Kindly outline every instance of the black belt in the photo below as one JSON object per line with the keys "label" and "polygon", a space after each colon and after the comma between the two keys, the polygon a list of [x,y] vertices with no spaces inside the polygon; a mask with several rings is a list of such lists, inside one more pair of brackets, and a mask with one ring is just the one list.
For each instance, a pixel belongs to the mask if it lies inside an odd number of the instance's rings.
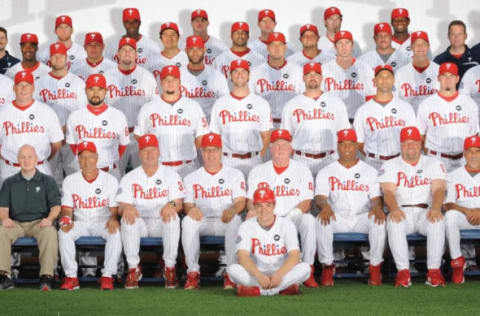
{"label": "black belt", "polygon": [[315,154],[311,153],[307,153],[296,150],[295,153],[296,154],[302,156],[303,156],[314,159],[320,159],[325,157],[334,153],[334,151],[323,152],[321,153]]}
{"label": "black belt", "polygon": [[420,203],[421,204],[405,205],[401,205],[401,207],[414,207],[426,209],[430,206],[428,204]]}
{"label": "black belt", "polygon": [[383,160],[389,160],[397,157],[401,154],[398,154],[390,156],[377,155],[372,153],[368,153],[367,156],[371,158]]}
{"label": "black belt", "polygon": [[428,152],[433,155],[437,155],[440,154],[440,157],[455,160],[461,159],[463,157],[463,153],[455,154],[454,155],[450,154],[442,153],[428,149],[427,148],[427,152]]}
{"label": "black belt", "polygon": [[258,155],[260,153],[258,152],[249,152],[244,154],[234,153],[224,153],[223,152],[224,156],[231,156],[233,158],[245,159],[249,159]]}

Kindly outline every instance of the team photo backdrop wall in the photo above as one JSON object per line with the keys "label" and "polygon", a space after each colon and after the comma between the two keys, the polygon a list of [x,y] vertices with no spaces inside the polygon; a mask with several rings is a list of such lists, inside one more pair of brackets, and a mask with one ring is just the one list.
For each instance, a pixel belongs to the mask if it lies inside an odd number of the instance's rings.
{"label": "team photo backdrop wall", "polygon": [[18,43],[22,33],[31,32],[39,36],[40,48],[55,41],[54,24],[55,17],[62,14],[70,15],[73,20],[74,31],[73,40],[78,43],[83,43],[85,33],[95,31],[101,32],[108,43],[117,35],[124,33],[121,14],[124,7],[139,7],[142,21],[141,32],[154,39],[160,44],[158,33],[161,24],[165,22],[175,22],[179,24],[182,40],[191,34],[190,19],[191,11],[198,8],[205,9],[209,15],[209,34],[220,37],[229,47],[231,22],[244,21],[249,22],[251,33],[250,38],[258,37],[259,33],[257,25],[257,14],[259,10],[267,8],[275,11],[277,20],[277,31],[284,32],[290,45],[296,50],[300,48],[299,29],[301,25],[309,23],[317,25],[321,34],[324,35],[323,14],[324,9],[333,6],[339,7],[343,15],[342,29],[350,30],[364,52],[375,47],[372,37],[374,24],[380,22],[390,22],[391,9],[397,7],[408,8],[411,19],[409,31],[423,30],[428,32],[434,57],[448,47],[447,30],[449,22],[455,19],[463,20],[467,25],[468,45],[472,46],[480,41],[480,0],[426,0],[420,1],[406,0],[402,1],[384,0],[337,0],[333,1],[311,0],[287,1],[247,0],[235,1],[213,0],[206,1],[182,0],[172,1],[146,0],[142,1],[122,0],[1,0],[0,5],[0,26],[7,28],[9,35],[9,43],[8,50],[17,57],[21,56]]}

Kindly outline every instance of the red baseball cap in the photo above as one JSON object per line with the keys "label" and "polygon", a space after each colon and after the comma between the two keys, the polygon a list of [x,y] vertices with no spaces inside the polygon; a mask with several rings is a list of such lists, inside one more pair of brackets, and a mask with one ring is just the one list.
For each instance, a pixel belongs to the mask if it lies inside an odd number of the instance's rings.
{"label": "red baseball cap", "polygon": [[275,14],[273,10],[268,9],[264,9],[260,11],[259,10],[258,17],[258,22],[260,22],[263,18],[267,17],[271,18],[275,23],[276,21]]}
{"label": "red baseball cap", "polygon": [[34,83],[34,79],[33,74],[29,71],[20,71],[18,72],[17,72],[14,78],[14,84],[16,85],[23,81],[33,85]]}
{"label": "red baseball cap", "polygon": [[86,151],[89,151],[93,153],[97,153],[97,149],[95,143],[88,141],[84,141],[80,143],[79,143],[77,147],[77,153],[79,156],[82,152]]}
{"label": "red baseball cap", "polygon": [[62,16],[58,16],[55,21],[55,29],[62,24],[65,24],[69,26],[70,27],[72,27],[72,20],[70,16],[64,15],[60,15]]}
{"label": "red baseball cap", "polygon": [[411,45],[418,39],[422,39],[429,43],[429,41],[428,34],[426,32],[422,31],[418,31],[411,33]]}
{"label": "red baseball cap", "polygon": [[215,133],[209,133],[204,135],[203,135],[201,143],[201,148],[210,147],[216,147],[221,148],[222,146],[222,140],[220,135]]}
{"label": "red baseball cap", "polygon": [[413,126],[409,126],[409,127],[403,127],[400,133],[400,142],[402,143],[408,140],[412,140],[421,142],[422,140],[420,133],[417,127]]}
{"label": "red baseball cap", "polygon": [[257,189],[254,193],[253,198],[253,202],[254,204],[261,203],[275,203],[275,196],[273,191],[267,186],[263,187],[261,187]]}
{"label": "red baseball cap", "polygon": [[188,36],[186,40],[186,47],[187,49],[195,47],[204,48],[205,46],[204,42],[201,36],[193,35],[192,36]]}
{"label": "red baseball cap", "polygon": [[280,32],[271,32],[268,37],[267,40],[267,44],[270,44],[275,41],[279,41],[285,44],[286,44],[286,40],[284,34]]}
{"label": "red baseball cap", "polygon": [[66,56],[67,54],[67,50],[66,46],[62,43],[54,43],[50,45],[50,56],[52,56],[55,54],[62,54]]}
{"label": "red baseball cap", "polygon": [[178,79],[180,79],[180,68],[175,65],[170,65],[163,67],[160,74],[160,79],[162,80],[166,78],[168,76],[172,76]]}
{"label": "red baseball cap", "polygon": [[141,21],[139,10],[136,8],[126,8],[123,10],[122,17],[123,22],[127,21],[128,20],[136,20]]}
{"label": "red baseball cap", "polygon": [[179,32],[179,28],[177,24],[173,22],[166,22],[161,25],[160,31],[160,35],[161,35],[163,31],[167,29],[171,29],[177,32],[178,36],[180,35]]}
{"label": "red baseball cap", "polygon": [[450,73],[457,76],[459,75],[458,68],[458,67],[455,63],[449,62],[444,62],[446,63],[442,63],[439,68],[439,76],[444,74],[446,73]]}
{"label": "red baseball cap", "polygon": [[396,8],[392,10],[391,14],[391,18],[392,20],[398,18],[404,17],[405,18],[409,18],[409,13],[407,9],[403,8]]}
{"label": "red baseball cap", "polygon": [[374,35],[377,35],[378,33],[385,32],[390,34],[391,36],[392,34],[392,29],[389,23],[383,22],[381,23],[379,23],[375,24],[374,29]]}
{"label": "red baseball cap", "polygon": [[238,60],[233,60],[230,65],[230,73],[231,73],[235,70],[239,68],[245,69],[245,70],[249,71],[250,69],[248,61],[241,59],[236,59]]}
{"label": "red baseball cap", "polygon": [[321,75],[322,74],[322,70],[321,65],[322,64],[318,63],[311,62],[309,63],[304,64],[303,70],[303,74],[305,75],[313,71]]}
{"label": "red baseball cap", "polygon": [[119,51],[123,46],[127,45],[130,46],[136,50],[136,40],[134,38],[128,37],[124,37],[120,39],[118,49]]}
{"label": "red baseball cap", "polygon": [[317,36],[319,35],[318,30],[318,29],[315,25],[311,24],[304,24],[300,29],[300,36],[302,36],[306,31],[310,31],[314,32]]}
{"label": "red baseball cap", "polygon": [[38,38],[36,34],[30,33],[25,33],[21,35],[20,44],[29,43],[37,44],[38,46]]}
{"label": "red baseball cap", "polygon": [[199,17],[206,18],[204,19],[208,20],[208,15],[206,11],[202,9],[197,9],[191,13],[191,20],[195,19],[195,18]]}
{"label": "red baseball cap", "polygon": [[357,137],[356,133],[354,129],[350,128],[351,129],[344,129],[337,132],[337,143],[339,143],[344,141],[348,141],[357,142]]}
{"label": "red baseball cap", "polygon": [[141,150],[147,147],[154,147],[158,148],[159,146],[158,140],[156,136],[153,134],[145,134],[138,139],[138,142],[139,150]]}
{"label": "red baseball cap", "polygon": [[105,77],[101,74],[93,74],[89,75],[86,81],[86,88],[95,87],[100,87],[106,89],[106,81]]}
{"label": "red baseball cap", "polygon": [[465,151],[472,147],[475,147],[480,148],[480,137],[475,135],[465,138],[464,143],[464,149]]}
{"label": "red baseball cap", "polygon": [[334,41],[335,43],[340,40],[343,39],[347,39],[353,42],[353,37],[351,32],[347,31],[340,31],[335,34]]}
{"label": "red baseball cap", "polygon": [[234,24],[233,22],[231,29],[231,33],[233,33],[238,30],[242,30],[248,33],[249,33],[249,26],[247,22],[235,22]]}
{"label": "red baseball cap", "polygon": [[384,70],[390,71],[393,75],[394,73],[393,68],[389,65],[379,65],[375,68],[374,72],[375,76],[380,72]]}
{"label": "red baseball cap", "polygon": [[333,15],[340,15],[338,16],[342,17],[341,11],[336,7],[330,7],[326,9],[325,8],[324,15],[324,20],[326,20]]}
{"label": "red baseball cap", "polygon": [[90,32],[85,35],[84,46],[86,46],[91,43],[98,43],[102,45],[104,44],[102,34],[98,32]]}
{"label": "red baseball cap", "polygon": [[273,143],[276,141],[281,139],[291,142],[292,138],[292,137],[289,131],[284,129],[275,129],[271,134],[271,143]]}

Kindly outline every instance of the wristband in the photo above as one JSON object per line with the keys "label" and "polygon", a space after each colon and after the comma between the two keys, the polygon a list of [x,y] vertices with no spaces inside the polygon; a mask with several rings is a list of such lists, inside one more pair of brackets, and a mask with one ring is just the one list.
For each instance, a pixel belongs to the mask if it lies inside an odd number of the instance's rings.
{"label": "wristband", "polygon": [[72,221],[72,220],[70,216],[64,216],[60,218],[59,223],[61,227],[67,226],[71,225]]}

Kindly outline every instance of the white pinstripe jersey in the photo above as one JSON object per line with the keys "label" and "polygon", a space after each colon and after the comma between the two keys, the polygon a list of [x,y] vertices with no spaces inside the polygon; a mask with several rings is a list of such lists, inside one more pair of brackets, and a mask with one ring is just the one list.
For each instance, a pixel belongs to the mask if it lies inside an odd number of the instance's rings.
{"label": "white pinstripe jersey", "polygon": [[224,75],[227,80],[229,85],[231,86],[230,66],[232,61],[235,60],[240,59],[248,61],[250,68],[251,69],[265,62],[265,60],[263,56],[250,49],[250,50],[247,54],[240,56],[236,55],[231,49],[227,49],[229,50],[224,51],[221,55],[217,56],[213,65],[214,68],[219,71]]}
{"label": "white pinstripe jersey", "polygon": [[107,71],[113,68],[117,67],[117,63],[113,62],[109,59],[103,58],[101,62],[95,65],[90,64],[85,58],[72,65],[70,72],[76,75],[82,79],[82,80],[86,81],[89,75],[94,74],[103,74]]}
{"label": "white pinstripe jersey", "polygon": [[51,107],[38,101],[34,101],[27,109],[18,109],[12,102],[4,106],[0,107],[0,132],[1,154],[3,158],[13,162],[17,162],[17,154],[20,147],[26,144],[32,145],[36,150],[38,161],[43,161],[48,158],[51,152],[51,143],[62,141],[64,137],[62,129],[57,116]]}
{"label": "white pinstripe jersey", "polygon": [[50,73],[41,77],[35,84],[35,98],[38,100],[51,106],[57,115],[62,126],[65,126],[70,113],[82,107],[85,107],[88,102],[85,93],[85,82],[77,76],[69,72],[62,78],[53,77]]}
{"label": "white pinstripe jersey", "polygon": [[192,100],[182,97],[173,104],[165,102],[162,98],[158,98],[144,105],[141,109],[138,115],[138,123],[135,127],[134,134],[140,136],[147,134],[155,134],[159,142],[160,154],[160,161],[165,162],[192,160],[196,157],[197,151],[195,147],[195,138],[208,133],[208,124],[205,116],[199,104]]}
{"label": "white pinstripe jersey", "polygon": [[14,82],[9,78],[7,76],[3,75],[0,74],[0,107],[9,103],[15,99],[15,95],[13,89]]}
{"label": "white pinstripe jersey", "polygon": [[[249,41],[248,46],[251,49],[261,56],[266,60],[264,61],[268,60],[268,55],[267,44],[259,39],[258,38],[253,40]],[[289,57],[295,53],[294,49],[290,48],[290,46],[287,42],[287,48],[285,54],[285,58]],[[292,47],[294,47],[293,44]]]}
{"label": "white pinstripe jersey", "polygon": [[128,145],[130,141],[127,122],[125,115],[120,111],[109,106],[102,113],[96,114],[87,107],[83,107],[71,113],[68,119],[66,129],[66,142],[69,144],[79,144],[84,141],[89,141],[95,143],[98,154],[97,168],[111,167],[115,163],[119,161],[119,154],[118,149],[119,145]]}
{"label": "white pinstripe jersey", "polygon": [[63,194],[62,199],[62,207],[67,207],[73,209],[74,221],[77,221],[89,224],[95,224],[99,222],[106,222],[111,214],[109,207],[116,207],[119,205],[115,200],[118,187],[118,181],[114,176],[106,172],[100,170],[97,178],[92,182],[86,181],[81,171],[77,172],[66,177],[63,182],[62,189]]}
{"label": "white pinstripe jersey", "polygon": [[333,59],[335,59],[335,55],[332,55],[323,51],[321,51],[318,55],[313,58],[309,58],[304,54],[303,50],[302,50],[293,54],[287,58],[287,61],[291,63],[295,63],[302,67],[307,63],[312,63],[310,62],[324,64],[332,60]]}
{"label": "white pinstripe jersey", "polygon": [[18,63],[9,68],[6,72],[5,75],[6,76],[13,80],[16,74],[17,73],[21,71],[28,71],[32,72],[33,75],[36,82],[40,77],[47,75],[51,70],[50,67],[49,67],[44,64],[40,62],[37,63],[37,65],[31,68],[25,68],[22,66],[22,62],[18,62]]}
{"label": "white pinstripe jersey", "polygon": [[160,85],[160,74],[162,69],[166,66],[170,65],[174,65],[180,68],[180,69],[184,69],[188,64],[188,57],[184,51],[180,50],[178,54],[171,58],[166,57],[161,53],[152,57],[144,67],[153,74],[159,85]]}
{"label": "white pinstripe jersey", "polygon": [[272,125],[271,120],[270,107],[267,101],[259,96],[252,93],[243,98],[238,98],[231,95],[231,94],[223,96],[216,101],[212,109],[212,115],[210,121],[210,130],[222,136],[223,151],[227,153],[245,153],[259,151],[263,148],[263,141],[260,133],[271,130]]}
{"label": "white pinstripe jersey", "polygon": [[353,125],[357,135],[357,139],[359,143],[364,143],[364,148],[365,152],[385,156],[392,156],[400,153],[400,132],[403,127],[410,126],[417,126],[416,116],[410,104],[394,96],[392,100],[386,104],[377,103],[373,98],[361,106],[356,113]]}
{"label": "white pinstripe jersey", "polygon": [[282,116],[281,128],[289,131],[292,136],[292,146],[294,149],[309,153],[318,153],[327,151],[336,150],[337,138],[336,134],[338,130],[350,128],[347,111],[345,105],[341,99],[329,93],[324,93],[316,100],[301,94],[293,98],[285,105]]}
{"label": "white pinstripe jersey", "polygon": [[[335,56],[337,55],[334,42],[333,42],[325,35],[326,36],[321,36],[318,42],[318,48],[320,49],[327,54]],[[362,55],[361,49],[359,45],[355,40],[354,43],[352,55],[355,57],[358,57]]]}
{"label": "white pinstripe jersey", "polygon": [[152,74],[140,66],[136,66],[135,70],[129,74],[125,74],[120,71],[118,67],[113,68],[107,71],[105,74],[107,85],[107,92],[105,100],[106,103],[118,109],[124,113],[127,119],[128,126],[133,128],[136,124],[136,120],[141,107],[146,103],[158,97],[158,86]]}
{"label": "white pinstripe jersey", "polygon": [[142,166],[140,166],[132,170],[123,177],[120,182],[116,197],[116,202],[129,204],[135,206],[139,212],[142,219],[160,218],[160,210],[170,201],[185,198],[185,189],[180,177],[176,172],[165,166],[159,165],[157,171],[151,177],[147,176]]}
{"label": "white pinstripe jersey", "polygon": [[478,106],[480,106],[480,64],[467,70],[463,77],[459,86],[460,93],[467,95],[474,99]]}
{"label": "white pinstripe jersey", "polygon": [[281,119],[281,117],[284,105],[291,99],[297,95],[304,92],[303,72],[301,67],[296,64],[285,61],[285,65],[278,69],[273,68],[266,62],[252,69],[250,73],[249,84],[250,91],[255,93],[267,100],[271,107],[272,119]]}
{"label": "white pinstripe jersey", "polygon": [[252,200],[253,195],[257,188],[266,184],[272,189],[275,195],[276,205],[274,213],[279,216],[285,216],[300,203],[305,200],[309,200],[313,199],[314,189],[312,173],[308,167],[300,162],[290,159],[288,168],[278,175],[271,160],[255,167],[250,172],[248,178],[248,188],[247,197]]}
{"label": "white pinstripe jersey", "polygon": [[470,97],[460,94],[452,100],[448,101],[441,97],[437,93],[425,99],[419,106],[417,117],[420,134],[426,135],[425,142],[425,147],[435,151],[446,153],[453,153],[455,154],[463,152],[464,139],[479,132],[478,111],[478,106]]}
{"label": "white pinstripe jersey", "polygon": [[463,207],[472,208],[480,208],[480,173],[477,172],[473,177],[466,169],[464,165],[450,172],[447,177],[448,181],[447,192],[445,203],[455,203]]}
{"label": "white pinstripe jersey", "polygon": [[[392,47],[400,51],[409,58],[409,60],[410,62],[413,56],[413,53],[411,49],[411,45],[410,34],[409,37],[405,42],[401,43],[400,43],[394,39],[396,38],[392,38]],[[432,53],[430,48],[428,51],[428,55],[429,59],[432,59]]]}
{"label": "white pinstripe jersey", "polygon": [[376,49],[369,51],[364,54],[358,58],[358,60],[370,66],[374,70],[377,66],[384,65],[391,65],[395,73],[402,67],[410,62],[412,58],[410,58],[401,51],[397,49],[391,54],[386,63],[382,59]]}
{"label": "white pinstripe jersey", "polygon": [[420,73],[414,68],[411,62],[398,70],[395,77],[395,90],[399,98],[411,104],[415,112],[417,113],[419,104],[425,99],[438,91],[439,87],[438,76],[439,66],[433,62],[430,63],[427,69]]}
{"label": "white pinstripe jersey", "polygon": [[[137,52],[138,56],[136,60],[136,64],[143,67],[152,59],[160,54],[160,48],[158,44],[153,40],[141,34],[141,38],[136,42]],[[104,56],[114,62],[118,64],[118,58],[117,54],[118,50],[118,45],[121,38],[117,38],[117,39],[110,42],[107,46],[105,50]]]}
{"label": "white pinstripe jersey", "polygon": [[209,173],[202,167],[187,175],[184,180],[186,195],[184,202],[193,204],[200,209],[206,218],[220,218],[224,210],[229,207],[232,207],[234,199],[241,197],[246,197],[246,186],[244,177],[241,171],[229,167],[223,166],[218,172],[213,175]]}
{"label": "white pinstripe jersey", "polygon": [[[213,65],[215,61],[217,56],[221,55],[224,52],[228,50],[228,48],[223,41],[215,37],[209,35],[209,37],[205,43],[205,50],[204,61],[205,65],[213,66],[211,65]],[[182,41],[179,46],[184,50],[186,49],[186,41]]]}
{"label": "white pinstripe jersey", "polygon": [[[72,41],[72,46],[67,49],[67,64],[68,70],[76,63],[81,60],[85,59],[87,56],[85,49],[80,45]],[[37,59],[41,62],[50,67],[50,45],[48,45],[42,49],[38,51],[37,55]]]}
{"label": "white pinstripe jersey", "polygon": [[374,74],[370,66],[359,61],[355,61],[352,66],[347,69],[344,69],[338,65],[337,61],[335,59],[322,66],[323,78],[323,90],[329,92],[343,100],[346,106],[349,117],[353,119],[358,107],[365,102],[368,96],[375,95],[376,91],[373,84]]}
{"label": "white pinstripe jersey", "polygon": [[319,171],[316,177],[315,186],[315,196],[322,195],[328,197],[328,202],[334,212],[347,216],[353,216],[369,212],[371,206],[370,199],[381,196],[379,184],[376,181],[377,175],[377,171],[372,167],[363,161],[359,160],[355,165],[349,168],[345,167],[337,161],[331,163]]}
{"label": "white pinstripe jersey", "polygon": [[399,206],[404,205],[428,204],[431,205],[432,195],[431,186],[432,180],[441,179],[446,181],[446,171],[444,165],[438,159],[426,156],[422,154],[419,160],[415,166],[405,162],[401,156],[387,161],[383,164],[379,172],[377,182],[382,183],[394,183],[396,186],[396,200]]}

